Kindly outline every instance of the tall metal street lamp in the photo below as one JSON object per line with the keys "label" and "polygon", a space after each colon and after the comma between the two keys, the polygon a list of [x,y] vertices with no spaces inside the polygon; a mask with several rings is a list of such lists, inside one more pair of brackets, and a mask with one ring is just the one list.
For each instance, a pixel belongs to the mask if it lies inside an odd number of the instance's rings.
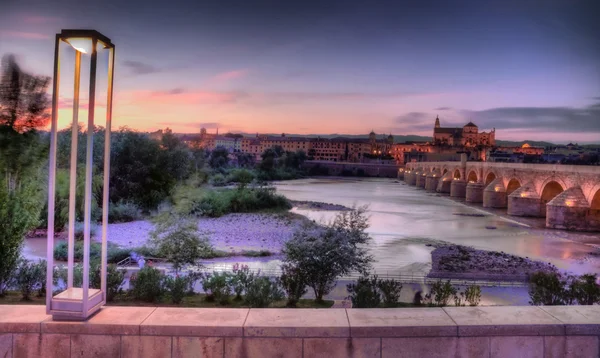
{"label": "tall metal street lamp", "polygon": [[[56,37],[55,47],[50,150],[48,192],[48,223],[46,301],[47,312],[56,320],[85,320],[101,308],[106,302],[107,235],[109,196],[110,146],[115,48],[110,39],[94,30],[62,30]],[[54,296],[54,284],[53,280],[54,264],[53,258],[55,225],[54,221],[55,207],[57,152],[57,129],[61,60],[61,46],[64,42],[72,48],[66,47],[72,55],[74,49],[74,70],[72,131],[70,161],[70,175],[68,233],[68,254],[66,290]],[[108,52],[105,142],[104,147],[104,167],[102,208],[101,288],[90,288],[90,257],[93,157],[94,115],[96,108],[96,94],[98,53]],[[81,287],[74,287],[74,271],[75,225],[77,174],[78,118],[79,111],[82,56],[90,56],[90,66],[87,127],[87,145],[85,173],[84,218],[83,263],[83,282]]]}

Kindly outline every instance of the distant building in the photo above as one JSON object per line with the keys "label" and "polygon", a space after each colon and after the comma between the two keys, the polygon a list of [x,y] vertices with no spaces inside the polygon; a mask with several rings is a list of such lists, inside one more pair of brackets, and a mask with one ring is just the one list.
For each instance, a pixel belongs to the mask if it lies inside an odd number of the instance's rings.
{"label": "distant building", "polygon": [[439,117],[436,117],[433,135],[433,145],[440,145],[470,147],[481,146],[488,147],[495,146],[495,129],[493,129],[489,132],[479,132],[477,125],[471,122],[462,127],[441,127]]}

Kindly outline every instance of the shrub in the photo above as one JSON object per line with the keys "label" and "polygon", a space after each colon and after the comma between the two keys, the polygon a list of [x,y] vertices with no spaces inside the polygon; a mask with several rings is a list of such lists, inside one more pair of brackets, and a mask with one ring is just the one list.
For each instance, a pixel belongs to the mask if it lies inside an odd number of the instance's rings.
{"label": "shrub", "polygon": [[597,274],[585,274],[575,279],[572,283],[570,287],[571,292],[571,296],[581,305],[591,305],[595,304],[600,303],[600,286],[596,283],[597,279]]}
{"label": "shrub", "polygon": [[352,306],[356,308],[373,308],[378,307],[381,303],[381,295],[378,288],[378,279],[376,275],[371,277],[365,276],[359,278],[356,283],[347,284],[347,289],[350,294],[349,298],[352,302]]}
{"label": "shrub", "polygon": [[380,280],[377,282],[377,286],[381,292],[382,297],[384,306],[388,307],[392,307],[396,306],[400,298],[401,290],[403,286],[400,282],[396,281],[393,279],[388,279],[384,280]]}
{"label": "shrub", "polygon": [[131,278],[131,282],[133,286],[131,293],[134,298],[140,300],[147,302],[154,302],[162,297],[165,291],[164,285],[165,283],[165,275],[159,270],[152,267],[146,266],[139,271],[136,275]]}
{"label": "shrub", "polygon": [[106,289],[107,301],[113,301],[114,297],[118,294],[122,292],[122,286],[124,281],[125,275],[125,271],[118,268],[115,264],[111,264],[107,266],[107,274]]}
{"label": "shrub", "polygon": [[438,306],[447,306],[450,299],[456,295],[457,289],[451,285],[450,281],[442,282],[444,281],[440,280],[432,284],[430,293],[429,294],[433,303]]}
{"label": "shrub", "polygon": [[[107,252],[107,263],[117,263],[130,256],[131,249],[121,248],[115,244],[108,243]],[[54,259],[58,261],[68,261],[68,243],[65,241],[61,241],[55,245],[54,252]],[[101,254],[101,244],[97,242],[90,242],[90,261],[96,260],[100,260]],[[78,262],[83,260],[83,241],[76,241],[74,248],[74,260]]]}
{"label": "shrub", "polygon": [[[74,236],[75,240],[83,240],[84,238],[84,223],[82,222],[75,222],[74,225],[75,230],[74,232]],[[90,224],[90,237],[92,238],[97,236],[98,230],[98,225],[92,222]]]}
{"label": "shrub", "polygon": [[277,280],[272,280],[269,278],[264,276],[260,276],[251,281],[248,286],[246,292],[244,299],[246,304],[253,308],[263,308],[267,307],[276,301],[283,299],[283,293]]}
{"label": "shrub", "polygon": [[244,187],[255,179],[255,176],[253,172],[249,170],[245,169],[235,169],[230,172],[228,181],[237,183],[242,187]]}
{"label": "shrub", "polygon": [[15,280],[24,300],[30,300],[31,296],[37,289],[40,294],[41,289],[45,287],[45,282],[46,264],[44,260],[37,263],[30,262],[21,258],[17,271]]}
{"label": "shrub", "polygon": [[224,186],[228,184],[228,182],[224,175],[219,173],[216,173],[211,177],[209,181],[211,185],[217,187]]}
{"label": "shrub", "polygon": [[169,294],[172,303],[177,304],[181,303],[186,294],[189,292],[190,281],[188,277],[182,276],[176,276],[175,278],[168,276],[170,277],[166,277],[165,286]]}
{"label": "shrub", "polygon": [[109,205],[109,210],[108,219],[109,223],[123,223],[138,220],[141,218],[141,211],[138,206],[131,202],[118,201],[118,203]]}
{"label": "shrub", "polygon": [[481,297],[481,290],[480,286],[476,285],[470,285],[465,289],[464,294],[465,299],[467,303],[471,306],[476,306],[480,303]]}
{"label": "shrub", "polygon": [[306,226],[294,232],[293,238],[286,243],[283,251],[285,263],[302,270],[308,286],[312,288],[317,302],[322,302],[323,296],[332,290],[338,277],[354,271],[366,273],[372,261],[366,247],[370,239],[365,230],[368,228],[368,219],[365,206],[338,214],[333,222],[326,227]]}
{"label": "shrub", "polygon": [[532,274],[530,277],[529,296],[530,294],[530,304],[535,305],[561,305],[565,303],[567,294],[565,287],[566,282],[562,281],[558,273],[554,272],[548,273],[540,271]]}
{"label": "shrub", "polygon": [[307,291],[307,286],[306,279],[303,274],[302,270],[288,264],[285,264],[281,266],[282,271],[282,275],[280,277],[280,281],[283,289],[286,294],[288,307],[295,307],[297,303],[301,298]]}
{"label": "shrub", "polygon": [[157,219],[155,230],[151,234],[152,237],[151,242],[160,256],[166,258],[168,262],[172,263],[177,274],[185,264],[193,265],[207,253],[211,251],[212,247],[207,239],[199,236],[196,219],[167,215]]}
{"label": "shrub", "polygon": [[206,293],[207,297],[206,296],[207,301],[216,301],[223,305],[227,304],[231,295],[232,290],[231,283],[231,274],[224,272],[219,273],[214,271],[213,274],[204,274],[202,279],[202,283],[203,291]]}
{"label": "shrub", "polygon": [[243,293],[247,292],[248,287],[252,281],[257,277],[253,272],[250,272],[248,265],[243,265],[235,264],[233,267],[233,276],[230,277],[230,281],[232,286],[233,291],[236,295],[235,300],[241,300]]}

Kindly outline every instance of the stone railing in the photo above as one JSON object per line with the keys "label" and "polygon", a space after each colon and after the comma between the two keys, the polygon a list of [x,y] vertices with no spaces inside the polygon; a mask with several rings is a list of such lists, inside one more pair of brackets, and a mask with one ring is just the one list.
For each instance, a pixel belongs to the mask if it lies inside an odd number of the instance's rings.
{"label": "stone railing", "polygon": [[257,357],[396,357],[599,357],[600,306],[509,307],[511,306],[383,309],[237,309],[126,307],[106,307],[86,322],[55,322],[46,315],[44,306],[0,306],[0,358],[35,357],[51,358],[56,357]]}

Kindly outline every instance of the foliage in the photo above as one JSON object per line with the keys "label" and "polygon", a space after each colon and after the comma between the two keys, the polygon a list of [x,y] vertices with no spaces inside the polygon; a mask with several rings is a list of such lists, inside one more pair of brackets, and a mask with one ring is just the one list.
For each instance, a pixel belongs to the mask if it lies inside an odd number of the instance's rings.
{"label": "foliage", "polygon": [[231,274],[224,272],[213,272],[213,274],[205,273],[202,279],[202,284],[203,290],[207,295],[207,300],[214,300],[224,305],[228,303],[230,297],[232,292],[231,279]]}
{"label": "foliage", "polygon": [[233,169],[229,174],[228,182],[232,182],[237,183],[242,188],[246,186],[254,180],[255,176],[252,171],[245,169]]}
{"label": "foliage", "polygon": [[210,153],[209,164],[211,168],[216,169],[220,169],[226,167],[229,163],[229,152],[226,148],[222,147],[217,147]]}
{"label": "foliage", "polygon": [[368,253],[366,245],[370,238],[365,231],[368,227],[368,219],[365,206],[338,214],[332,223],[325,227],[315,226],[305,226],[294,233],[293,238],[286,243],[283,252],[285,256],[283,261],[292,267],[301,270],[307,281],[307,285],[313,289],[317,301],[322,301],[324,295],[331,291],[338,277],[354,271],[366,273],[372,261],[372,257]]}
{"label": "foliage", "polygon": [[[119,269],[115,264],[108,264],[107,267],[106,289],[107,301],[109,302],[113,301],[116,295],[122,292],[122,288],[125,277],[125,272],[123,269]],[[101,266],[97,266],[96,270],[99,270]]]}
{"label": "foliage", "polygon": [[134,298],[140,300],[147,302],[154,302],[160,299],[165,294],[165,275],[158,269],[148,266],[146,266],[130,279],[133,286],[131,293]]}
{"label": "foliage", "polygon": [[178,273],[184,265],[196,265],[199,260],[207,255],[206,253],[212,251],[212,247],[207,239],[199,235],[198,231],[197,222],[194,218],[174,216],[166,213],[156,219],[155,225],[155,229],[151,234],[151,244],[156,249],[158,254],[172,264],[174,269]]}
{"label": "foliage", "polygon": [[[129,257],[131,252],[139,250],[144,248],[130,249],[122,248],[109,242],[107,249],[107,263],[117,263]],[[54,259],[58,261],[68,261],[68,243],[65,241],[59,241],[54,248]],[[101,244],[97,242],[90,242],[90,260],[100,260],[101,254]],[[83,260],[83,241],[76,241],[74,248],[74,261],[78,262]]]}
{"label": "foliage", "polygon": [[21,258],[15,277],[15,282],[21,292],[23,300],[30,300],[32,294],[36,291],[40,293],[45,286],[46,274],[46,261],[41,261],[37,263],[30,262]]}
{"label": "foliage", "polygon": [[208,191],[201,197],[196,205],[190,205],[194,213],[198,212],[202,215],[210,217],[219,217],[228,213],[256,212],[262,210],[287,210],[291,208],[290,202],[283,196],[275,193],[275,189],[266,187],[254,187],[250,188],[243,188],[219,190]]}
{"label": "foliage", "polygon": [[442,280],[438,280],[438,281],[432,284],[430,293],[425,296],[432,301],[434,305],[442,307],[443,306],[447,306],[451,298],[455,297],[458,291],[450,282],[450,280],[443,282]]}
{"label": "foliage", "polygon": [[532,274],[530,277],[530,284],[529,288],[530,302],[531,305],[561,305],[565,303],[566,293],[565,287],[566,282],[562,281],[557,272],[548,273],[541,271]]}
{"label": "foliage", "polygon": [[109,223],[122,223],[134,221],[141,219],[141,212],[138,206],[132,202],[126,202],[120,201],[117,203],[109,205],[109,210],[108,219]]}
{"label": "foliage", "polygon": [[223,174],[219,173],[215,173],[210,179],[210,183],[212,186],[219,187],[224,186],[228,184],[228,182],[226,178]]}
{"label": "foliage", "polygon": [[481,299],[481,287],[477,285],[470,285],[468,286],[467,286],[464,292],[464,296],[467,303],[471,306],[476,306],[480,303]]}
{"label": "foliage", "polygon": [[252,272],[250,272],[248,265],[243,265],[235,264],[233,267],[233,274],[230,278],[230,282],[234,293],[235,293],[235,300],[241,300],[243,293],[247,292],[249,286],[251,282],[255,279],[256,275]]}
{"label": "foliage", "polygon": [[182,276],[176,275],[174,278],[167,275],[165,282],[165,286],[169,294],[172,304],[180,304],[187,293],[189,292],[190,280],[187,276]]}
{"label": "foliage", "polygon": [[575,304],[588,305],[600,303],[600,287],[597,283],[597,274],[587,274],[580,276],[564,276],[554,272],[549,273],[541,272],[536,272],[530,276],[530,284],[529,288],[530,304],[535,305],[571,305]]}
{"label": "foliage", "polygon": [[284,296],[278,281],[264,276],[258,276],[251,280],[248,284],[244,298],[245,302],[249,307],[256,308],[263,308],[267,307],[276,301],[283,299]]}
{"label": "foliage", "polygon": [[303,275],[303,271],[291,265],[287,264],[283,264],[281,267],[282,271],[282,275],[280,277],[280,281],[287,298],[287,307],[296,307],[297,303],[301,298],[307,291],[307,284],[306,279]]}
{"label": "foliage", "polygon": [[372,308],[379,307],[382,301],[381,294],[378,287],[378,279],[376,275],[371,277],[365,276],[358,278],[357,282],[348,284],[347,289],[350,294],[349,298],[352,302],[353,308]]}
{"label": "foliage", "polygon": [[385,307],[394,307],[398,303],[400,298],[401,290],[403,286],[400,282],[396,281],[393,279],[384,279],[386,280],[378,279],[377,286],[381,292],[383,303]]}
{"label": "foliage", "polygon": [[112,134],[110,189],[110,200],[114,203],[121,201],[132,202],[139,206],[142,210],[151,210],[157,207],[170,193],[176,181],[174,174],[167,169],[173,166],[169,161],[170,157],[168,150],[160,148],[160,143],[152,139],[146,134],[135,132],[126,128],[122,128]]}

